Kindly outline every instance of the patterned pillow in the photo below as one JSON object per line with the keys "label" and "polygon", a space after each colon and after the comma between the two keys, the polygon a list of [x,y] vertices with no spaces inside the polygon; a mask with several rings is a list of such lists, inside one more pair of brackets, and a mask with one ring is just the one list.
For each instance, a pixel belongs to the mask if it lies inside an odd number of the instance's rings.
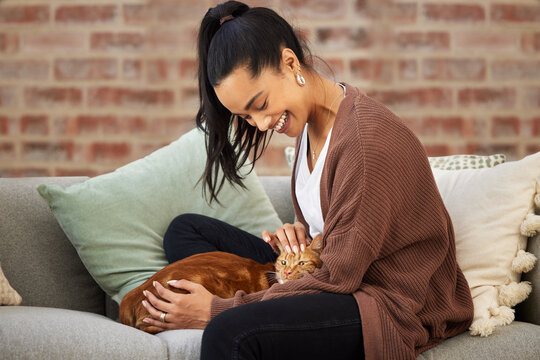
{"label": "patterned pillow", "polygon": [[[498,154],[482,156],[483,155],[470,155],[464,154],[462,155],[456,155],[437,157],[429,157],[428,159],[431,167],[442,170],[454,170],[471,169],[490,168],[505,162],[506,158],[504,154]],[[295,147],[285,147],[285,156],[291,172],[293,168],[295,159]]]}
{"label": "patterned pillow", "polygon": [[436,157],[429,157],[428,159],[432,168],[443,170],[456,170],[471,169],[490,168],[505,162],[506,158],[504,154],[497,154],[484,156],[480,155],[470,155],[464,154],[462,155],[456,155]]}

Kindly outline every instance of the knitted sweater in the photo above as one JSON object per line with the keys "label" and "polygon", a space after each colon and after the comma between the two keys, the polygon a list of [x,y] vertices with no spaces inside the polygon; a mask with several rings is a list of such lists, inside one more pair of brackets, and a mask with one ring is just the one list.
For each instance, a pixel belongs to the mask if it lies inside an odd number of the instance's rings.
{"label": "knitted sweater", "polygon": [[[211,308],[212,317],[224,310],[242,304],[285,296],[323,292],[354,294],[361,317],[366,359],[415,359],[418,354],[467,329],[473,319],[473,306],[469,288],[465,278],[457,263],[453,227],[435,183],[423,146],[410,130],[389,109],[347,84],[347,95],[340,105],[336,118],[321,180],[321,205],[324,221],[322,267],[300,279],[281,284],[274,284],[270,289],[251,294],[238,291],[233,298],[225,299],[214,296]],[[293,174],[292,186],[293,202],[298,219],[308,228],[299,209],[294,192],[295,183]]]}

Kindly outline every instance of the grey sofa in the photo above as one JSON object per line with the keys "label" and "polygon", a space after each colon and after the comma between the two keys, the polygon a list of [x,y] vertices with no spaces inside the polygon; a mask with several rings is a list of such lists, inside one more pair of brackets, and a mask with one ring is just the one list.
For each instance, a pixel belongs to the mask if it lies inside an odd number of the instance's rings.
{"label": "grey sofa", "polygon": [[[117,307],[96,284],[84,267],[71,244],[63,233],[45,202],[36,191],[37,184],[54,183],[66,186],[87,179],[83,177],[0,179],[0,262],[4,272],[11,284],[23,297],[22,306],[0,306],[0,359],[195,359],[199,357],[201,330],[181,330],[169,331],[153,336],[116,322]],[[540,272],[537,265],[534,270],[525,275],[526,279],[533,283],[533,292],[526,302],[519,305],[516,314],[516,320],[511,325],[499,328],[488,338],[473,337],[466,333],[459,335],[420,355],[420,359],[540,359]],[[290,200],[289,177],[260,177],[263,185],[283,222],[292,222],[294,215]],[[528,250],[540,257],[540,236],[530,239]]]}

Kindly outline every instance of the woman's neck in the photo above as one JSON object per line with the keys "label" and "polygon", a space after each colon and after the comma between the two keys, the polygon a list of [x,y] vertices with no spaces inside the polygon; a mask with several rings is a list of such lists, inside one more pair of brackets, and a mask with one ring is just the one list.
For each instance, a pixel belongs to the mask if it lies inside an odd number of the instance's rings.
{"label": "woman's neck", "polygon": [[310,90],[310,98],[313,99],[312,109],[308,119],[308,129],[311,138],[326,138],[333,125],[337,111],[344,95],[343,88],[338,84],[321,76],[317,73],[309,74],[309,80],[311,85]]}

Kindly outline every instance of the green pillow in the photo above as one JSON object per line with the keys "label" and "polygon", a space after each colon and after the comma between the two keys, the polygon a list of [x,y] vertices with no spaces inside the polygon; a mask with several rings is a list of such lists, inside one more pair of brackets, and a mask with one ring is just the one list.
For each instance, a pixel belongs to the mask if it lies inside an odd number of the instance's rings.
{"label": "green pillow", "polygon": [[[163,251],[163,236],[172,219],[183,213],[198,213],[216,218],[241,228],[250,233],[260,237],[263,229],[273,231],[282,224],[254,171],[245,177],[246,190],[231,186],[227,181],[219,195],[222,206],[214,203],[210,206],[202,194],[202,182],[197,183],[204,169],[206,158],[203,132],[195,128],[179,139],[147,156],[124,166],[110,173],[92,178],[82,183],[63,188],[57,185],[40,185],[37,190],[48,203],[63,230],[74,246],[88,271],[105,292],[119,303],[127,292],[138,286],[156,272],[168,264]],[[247,174],[247,164],[240,173]]]}
{"label": "green pillow", "polygon": [[[429,157],[428,159],[431,167],[442,170],[454,170],[471,169],[490,168],[505,162],[506,158],[504,154],[485,155],[487,156],[479,155],[472,155],[464,154],[462,155],[455,155],[436,157]],[[285,156],[291,172],[293,168],[295,159],[295,147],[285,147]]]}

